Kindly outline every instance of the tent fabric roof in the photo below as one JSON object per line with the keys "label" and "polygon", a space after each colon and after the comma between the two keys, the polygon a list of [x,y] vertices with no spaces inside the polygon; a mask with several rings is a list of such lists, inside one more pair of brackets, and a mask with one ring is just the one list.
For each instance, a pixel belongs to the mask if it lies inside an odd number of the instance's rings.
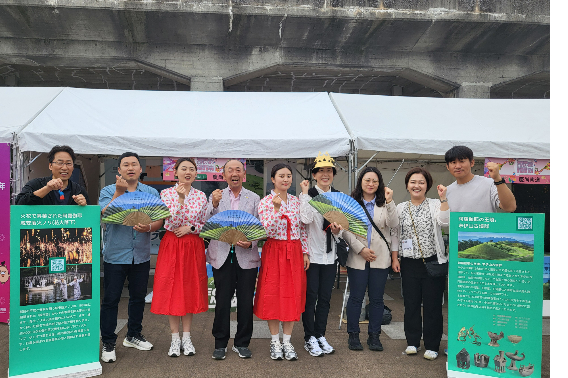
{"label": "tent fabric roof", "polygon": [[336,157],[349,154],[349,140],[353,139],[358,150],[413,154],[417,156],[441,156],[454,145],[468,145],[479,157],[550,158],[550,100],[448,99],[326,93],[198,92],[130,91],[66,88],[34,88],[0,88],[3,114],[0,118],[0,142],[11,142],[15,132],[21,151],[47,152],[56,144],[70,144],[77,153],[119,155],[125,151],[134,151],[143,156],[202,156],[256,158],[291,158],[314,157],[320,150]]}
{"label": "tent fabric roof", "polygon": [[539,159],[550,158],[550,100],[496,99],[478,99],[428,98],[368,95],[341,94],[331,93],[330,97],[356,145],[359,150],[366,150],[435,155],[442,155],[454,145],[466,145],[474,151],[475,156],[503,158],[528,158]]}
{"label": "tent fabric roof", "polygon": [[2,109],[0,119],[0,143],[11,143],[13,140],[13,135],[29,123],[64,89],[62,88],[29,88],[7,87],[0,87],[0,108]]}
{"label": "tent fabric roof", "polygon": [[350,138],[327,93],[261,93],[131,91],[65,88],[18,136],[21,151],[47,152],[56,144],[68,144],[78,153],[119,155],[126,151],[133,151],[142,156],[181,156],[261,158],[290,158],[315,157],[319,151],[327,151],[332,156],[348,155]]}

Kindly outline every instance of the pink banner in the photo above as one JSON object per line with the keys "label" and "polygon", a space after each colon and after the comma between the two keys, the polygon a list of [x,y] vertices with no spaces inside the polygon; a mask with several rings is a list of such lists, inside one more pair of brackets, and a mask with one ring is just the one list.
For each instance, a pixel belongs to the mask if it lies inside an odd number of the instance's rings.
{"label": "pink banner", "polygon": [[550,159],[518,159],[490,158],[486,158],[485,161],[484,176],[489,177],[486,163],[491,162],[499,164],[501,177],[504,178],[507,183],[526,184],[550,184]]}
{"label": "pink banner", "polygon": [[[222,174],[222,169],[225,163],[229,160],[233,160],[233,159],[223,158],[195,158],[197,166],[198,173],[196,181],[224,181]],[[174,173],[174,167],[178,158],[166,157],[163,160],[163,181],[176,181]],[[246,159],[235,159],[241,162],[245,165],[245,171],[246,169]],[[243,181],[246,181],[246,177]]]}
{"label": "pink banner", "polygon": [[0,143],[0,214],[4,214],[0,219],[0,322],[8,323],[9,319],[9,311],[10,283],[9,279],[10,265],[9,261],[10,251],[9,235],[10,233],[10,185],[11,159],[10,144]]}

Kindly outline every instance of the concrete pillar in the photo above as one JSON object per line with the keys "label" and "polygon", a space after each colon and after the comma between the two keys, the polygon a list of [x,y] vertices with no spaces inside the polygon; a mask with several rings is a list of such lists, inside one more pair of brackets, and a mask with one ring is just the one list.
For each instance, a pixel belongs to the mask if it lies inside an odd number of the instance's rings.
{"label": "concrete pillar", "polygon": [[224,91],[223,81],[222,77],[191,77],[191,91]]}
{"label": "concrete pillar", "polygon": [[461,98],[469,98],[490,99],[490,89],[493,83],[479,82],[475,83],[463,82],[456,92],[456,97]]}

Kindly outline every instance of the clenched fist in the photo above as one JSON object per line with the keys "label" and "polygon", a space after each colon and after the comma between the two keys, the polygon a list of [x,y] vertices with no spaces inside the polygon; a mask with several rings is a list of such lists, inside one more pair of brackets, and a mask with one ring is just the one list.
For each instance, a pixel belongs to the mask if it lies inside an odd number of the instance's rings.
{"label": "clenched fist", "polygon": [[446,198],[447,187],[446,187],[442,185],[438,185],[437,188],[438,194],[440,198],[440,200],[445,200]]}
{"label": "clenched fist", "polygon": [[47,182],[46,186],[51,190],[56,190],[63,189],[63,181],[59,178],[55,179],[53,179],[48,182]]}
{"label": "clenched fist", "polygon": [[385,193],[385,197],[386,201],[387,204],[391,202],[392,201],[393,191],[393,190],[387,187],[384,188]]}
{"label": "clenched fist", "polygon": [[501,181],[500,170],[499,165],[496,163],[492,162],[488,162],[487,165],[488,172],[490,177],[495,181]]}
{"label": "clenched fist", "polygon": [[222,198],[222,190],[218,189],[217,189],[213,191],[211,195],[212,203],[213,207],[216,208],[217,208]]}
{"label": "clenched fist", "polygon": [[115,190],[117,194],[121,195],[125,193],[128,187],[128,185],[127,181],[120,176],[116,175],[116,185]]}
{"label": "clenched fist", "polygon": [[303,180],[300,184],[301,189],[303,194],[308,194],[309,188],[309,181],[307,180]]}
{"label": "clenched fist", "polygon": [[273,196],[272,200],[272,204],[273,202],[274,209],[276,213],[279,211],[281,206],[282,200],[278,193],[277,193]]}
{"label": "clenched fist", "polygon": [[179,198],[179,202],[182,203],[184,202],[186,195],[188,192],[187,188],[183,185],[179,185],[179,183],[177,187],[176,186],[176,191],[178,194]]}

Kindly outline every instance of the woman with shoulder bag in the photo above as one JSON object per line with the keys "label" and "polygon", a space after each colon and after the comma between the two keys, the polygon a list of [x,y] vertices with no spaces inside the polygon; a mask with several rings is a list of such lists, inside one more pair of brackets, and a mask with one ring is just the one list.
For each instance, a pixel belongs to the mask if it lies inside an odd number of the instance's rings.
{"label": "woman with shoulder bag", "polygon": [[343,232],[343,237],[350,246],[347,265],[350,293],[347,305],[347,331],[349,335],[348,347],[352,350],[363,350],[359,337],[359,319],[366,290],[368,289],[370,303],[369,308],[368,345],[370,350],[382,351],[383,347],[379,338],[380,334],[384,308],[383,296],[391,260],[390,244],[393,230],[398,226],[398,217],[396,211],[396,205],[392,199],[393,191],[384,185],[383,177],[376,167],[367,167],[359,175],[356,186],[352,193],[352,197],[361,204],[370,220],[366,239],[348,232]]}
{"label": "woman with shoulder bag", "polygon": [[404,318],[404,328],[408,346],[405,351],[407,355],[417,354],[420,349],[420,341],[423,334],[425,350],[424,358],[430,360],[437,358],[443,331],[442,301],[446,282],[448,260],[442,236],[442,227],[447,228],[449,224],[449,216],[450,212],[446,197],[446,187],[439,184],[437,188],[440,199],[426,198],[426,194],[432,186],[432,178],[429,172],[422,168],[417,167],[410,170],[405,177],[405,185],[410,194],[410,201],[401,203],[396,207],[400,223],[393,243],[399,251],[393,251],[392,268],[394,272],[401,272],[405,311]]}
{"label": "woman with shoulder bag", "polygon": [[333,160],[329,155],[320,155],[316,158],[314,167],[311,172],[316,184],[313,188],[309,189],[309,181],[305,180],[301,182],[302,193],[299,197],[300,201],[300,219],[307,227],[310,269],[306,271],[307,280],[306,305],[302,318],[304,329],[304,347],[311,356],[317,357],[332,353],[336,350],[327,342],[325,335],[332,291],[337,269],[336,260],[336,236],[340,236],[343,232],[340,225],[328,222],[309,202],[313,198],[323,193],[338,192],[331,185],[337,172]]}

